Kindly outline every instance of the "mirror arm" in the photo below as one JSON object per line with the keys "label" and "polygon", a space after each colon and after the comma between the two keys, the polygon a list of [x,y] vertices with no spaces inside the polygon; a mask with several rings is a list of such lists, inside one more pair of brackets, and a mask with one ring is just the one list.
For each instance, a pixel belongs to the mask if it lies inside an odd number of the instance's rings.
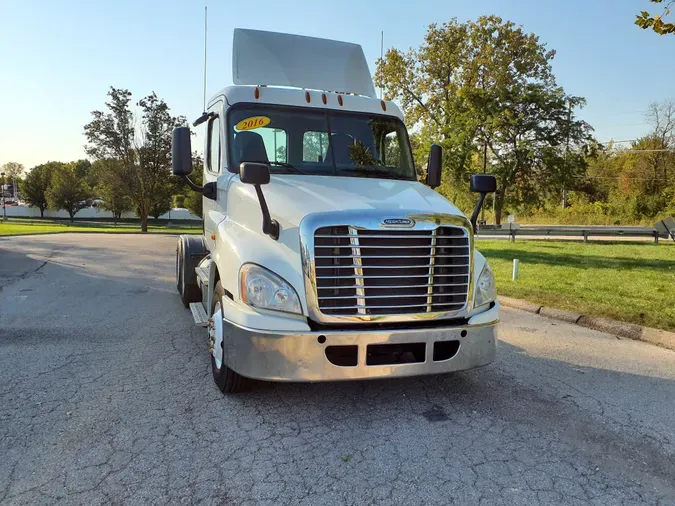
{"label": "mirror arm", "polygon": [[217,114],[213,112],[204,112],[201,116],[194,121],[193,124],[194,127],[198,126],[206,121],[211,118],[217,116]]}
{"label": "mirror arm", "polygon": [[470,220],[472,225],[474,234],[476,233],[476,224],[478,216],[484,202],[485,198],[487,194],[485,193],[480,193],[479,201],[478,202],[474,210]]}
{"label": "mirror arm", "polygon": [[197,185],[191,181],[187,175],[183,175],[185,176],[181,176],[181,178],[185,184],[193,190],[201,193],[203,192],[203,188],[202,187]]}
{"label": "mirror arm", "polygon": [[278,240],[280,231],[280,227],[277,221],[272,219],[261,188],[259,184],[254,185],[261,209],[263,220],[262,229],[265,234],[270,236],[273,240]]}
{"label": "mirror arm", "polygon": [[192,182],[187,175],[185,175],[180,177],[185,184],[193,190],[202,194],[203,196],[212,200],[217,200],[217,184],[215,181],[206,183],[204,186],[199,186]]}

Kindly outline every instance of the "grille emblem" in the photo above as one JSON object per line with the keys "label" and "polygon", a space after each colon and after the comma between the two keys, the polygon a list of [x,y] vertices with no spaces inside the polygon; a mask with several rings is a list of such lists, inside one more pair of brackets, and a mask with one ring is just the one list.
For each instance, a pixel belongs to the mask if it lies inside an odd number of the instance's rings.
{"label": "grille emblem", "polygon": [[415,226],[415,221],[411,219],[405,218],[388,218],[381,221],[381,225],[385,227],[396,227],[407,228]]}

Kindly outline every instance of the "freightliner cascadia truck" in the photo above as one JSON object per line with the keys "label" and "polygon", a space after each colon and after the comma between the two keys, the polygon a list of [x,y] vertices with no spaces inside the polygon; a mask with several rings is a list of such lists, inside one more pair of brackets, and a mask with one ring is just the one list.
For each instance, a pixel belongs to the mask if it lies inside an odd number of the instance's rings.
{"label": "freightliner cascadia truck", "polygon": [[471,220],[435,190],[441,180],[442,148],[433,144],[427,162],[425,183],[419,182],[408,135],[399,106],[377,97],[361,45],[287,34],[238,29],[234,33],[232,68],[234,84],[215,94],[193,126],[203,125],[205,138],[203,182],[197,186],[189,177],[193,169],[190,128],[181,126],[173,132],[172,171],[203,196],[203,235],[181,235],[177,244],[176,277],[178,292],[198,325],[205,328],[215,384],[226,394],[242,390],[247,379],[306,382],[383,378],[445,373],[484,366],[495,359],[499,313],[493,274],[484,257],[474,247],[475,219],[486,194],[495,191],[495,178],[490,175],[472,175],[471,190],[480,194]]}

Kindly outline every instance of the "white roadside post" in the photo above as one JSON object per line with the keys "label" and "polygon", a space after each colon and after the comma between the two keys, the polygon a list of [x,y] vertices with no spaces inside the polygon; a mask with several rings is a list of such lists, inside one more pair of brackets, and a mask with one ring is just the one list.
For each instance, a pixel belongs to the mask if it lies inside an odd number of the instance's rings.
{"label": "white roadside post", "polygon": [[514,259],[513,262],[513,272],[512,277],[513,281],[516,281],[518,279],[519,275],[519,259]]}

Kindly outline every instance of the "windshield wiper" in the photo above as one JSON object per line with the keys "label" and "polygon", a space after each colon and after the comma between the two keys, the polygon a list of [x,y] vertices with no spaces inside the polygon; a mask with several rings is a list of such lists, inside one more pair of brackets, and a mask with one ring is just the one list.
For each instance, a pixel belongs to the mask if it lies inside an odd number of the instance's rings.
{"label": "windshield wiper", "polygon": [[338,169],[338,173],[346,173],[360,175],[383,178],[401,180],[413,180],[410,177],[396,174],[384,169],[376,168],[356,167],[358,168],[348,168]]}
{"label": "windshield wiper", "polygon": [[273,161],[275,162],[270,162],[268,163],[272,166],[276,166],[284,168],[288,170],[289,172],[299,174],[303,174],[305,173],[301,171],[294,166],[294,165],[283,162],[279,162]]}

